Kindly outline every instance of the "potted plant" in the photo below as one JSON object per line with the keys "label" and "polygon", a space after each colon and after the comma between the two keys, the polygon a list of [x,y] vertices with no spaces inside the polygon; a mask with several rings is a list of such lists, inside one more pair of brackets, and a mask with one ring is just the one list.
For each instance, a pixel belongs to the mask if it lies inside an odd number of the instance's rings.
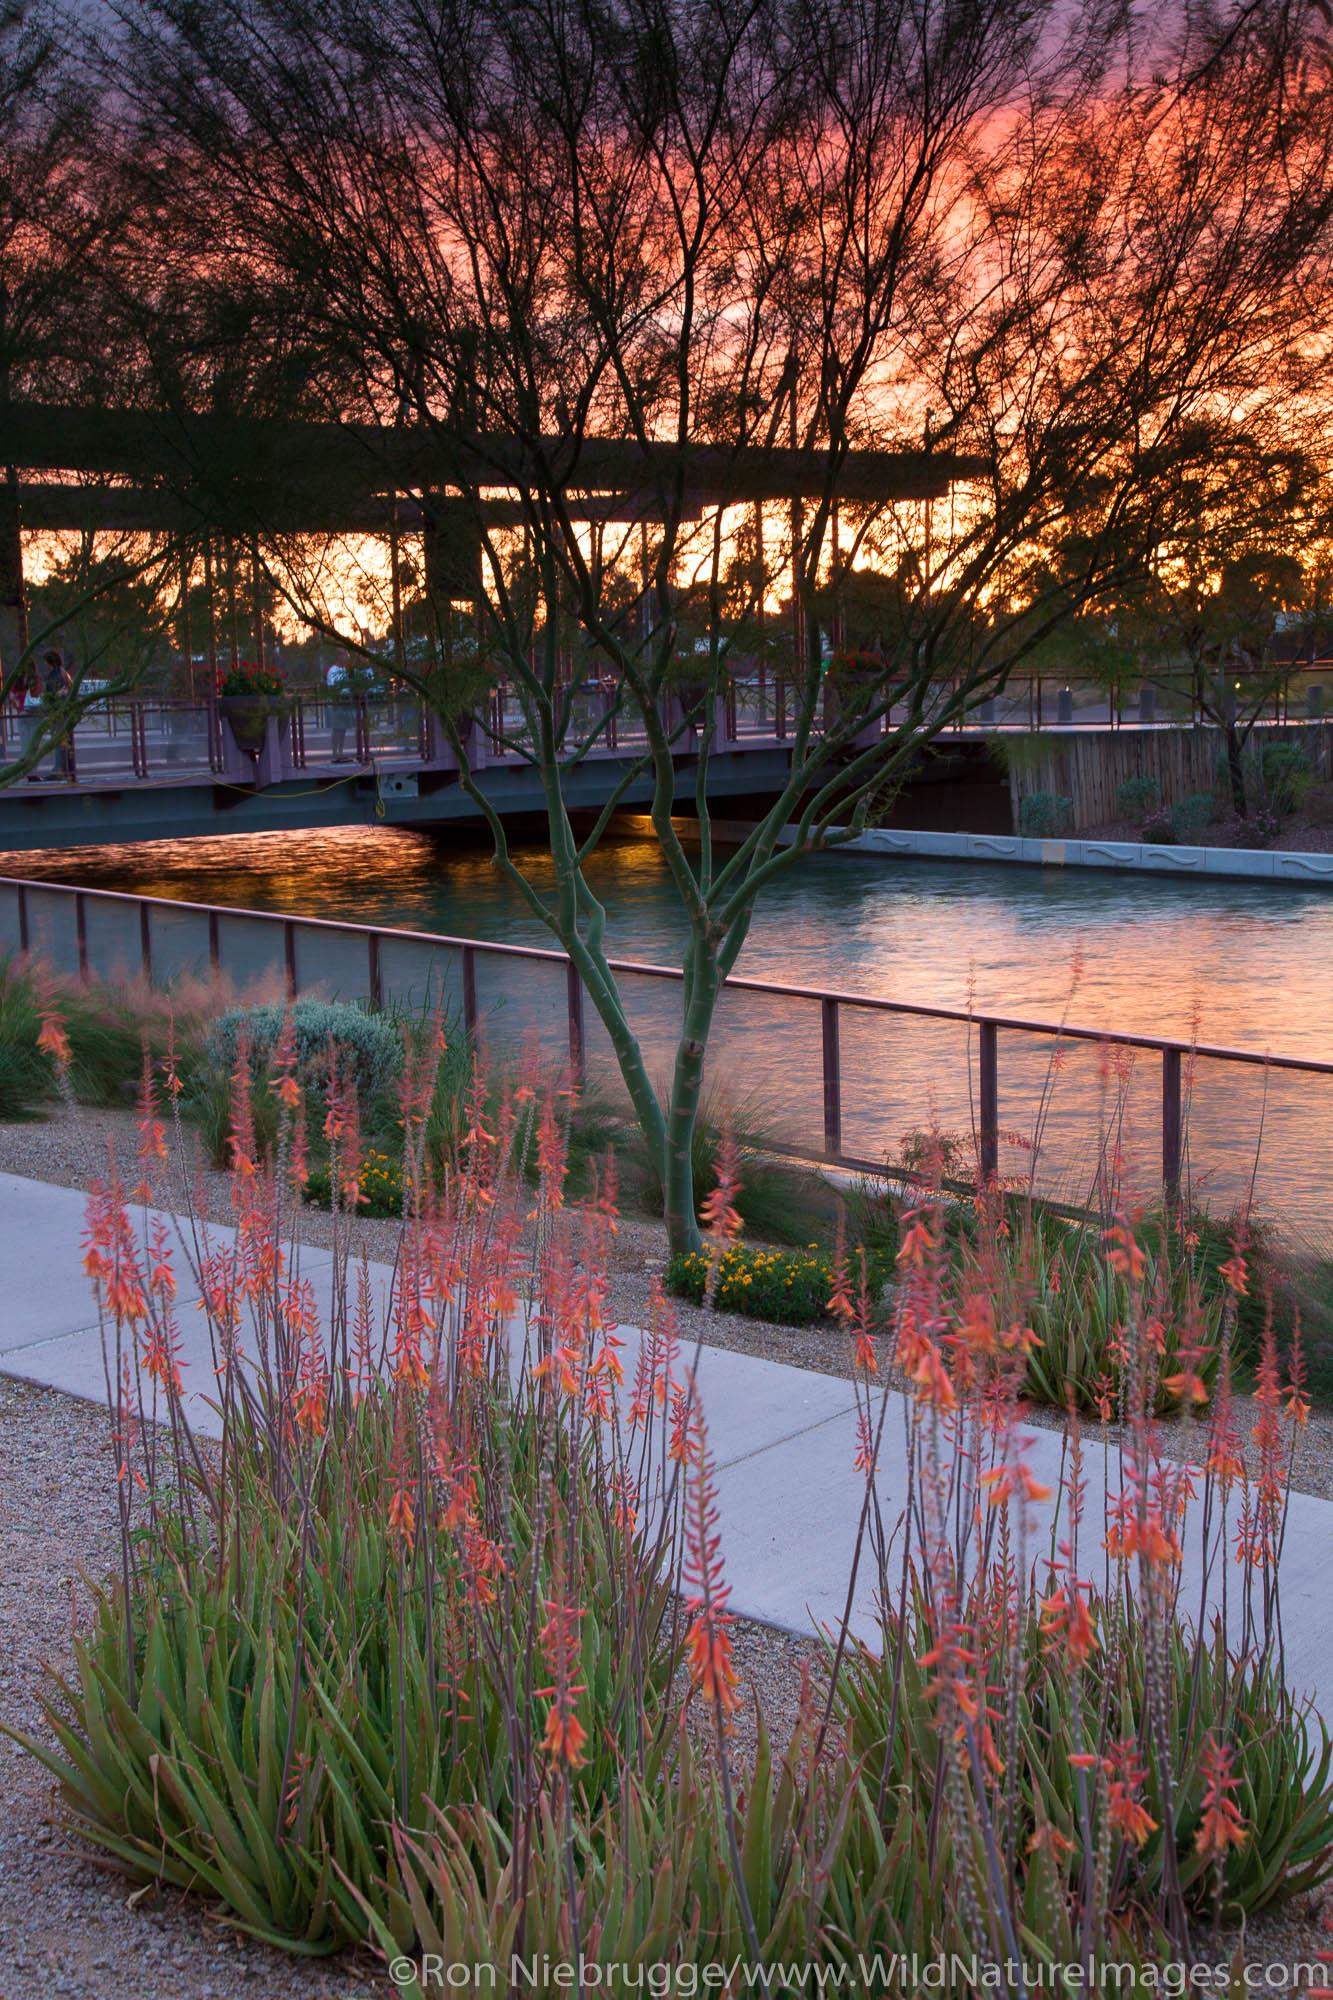
{"label": "potted plant", "polygon": [[272,669],[243,660],[218,680],[219,711],[227,720],[239,748],[255,757],[263,749],[269,720],[276,717],[280,732],[285,730],[290,710],[290,702],[281,676]]}

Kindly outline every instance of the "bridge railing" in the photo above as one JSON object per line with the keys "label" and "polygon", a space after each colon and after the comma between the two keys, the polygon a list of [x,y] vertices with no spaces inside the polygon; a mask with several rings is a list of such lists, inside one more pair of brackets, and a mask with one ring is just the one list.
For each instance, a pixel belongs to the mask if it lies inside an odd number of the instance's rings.
{"label": "bridge railing", "polygon": [[[1025,1181],[1070,1199],[1087,1194],[1092,1160],[1112,1146],[1140,1191],[1192,1189],[1232,1204],[1247,1193],[1261,1132],[1277,1170],[1266,1212],[1299,1229],[1325,1225],[1333,1189],[1333,1062],[914,1002],[851,991],[732,976],[725,984],[710,1050],[710,1074],[743,1077],[760,1098],[781,1107],[784,1149],[833,1166],[880,1171],[907,1132],[932,1125],[966,1145],[984,1175]],[[615,1080],[611,1045],[565,953],[548,948],[151,897],[43,881],[0,877],[0,953],[30,953],[69,975],[113,980],[136,976],[159,985],[211,968],[242,990],[329,995],[412,1011],[441,1007],[474,1035],[513,1044],[534,1033],[550,1057]],[[682,973],[672,966],[613,961],[630,1020],[649,1060],[665,1078],[680,1025]]]}
{"label": "bridge railing", "polygon": [[[32,782],[70,779],[82,786],[169,783],[210,777],[238,785],[270,784],[325,765],[449,771],[457,766],[446,732],[407,689],[338,705],[329,690],[294,690],[283,719],[275,722],[261,754],[241,746],[217,702],[157,696],[99,702],[79,718],[60,749],[47,755]],[[1018,674],[999,695],[954,720],[953,731],[1071,731],[1199,725],[1201,718],[1189,686],[1146,685],[1119,696],[1086,681]],[[761,662],[740,663],[710,722],[714,748],[744,750],[783,746],[788,740],[795,720],[795,696],[790,681]],[[597,731],[591,757],[628,756],[645,747],[644,725],[627,707],[617,710],[614,681],[608,673],[577,686],[572,695],[573,736],[584,741]],[[1260,719],[1295,724],[1333,713],[1333,661],[1294,669]],[[515,692],[501,681],[491,697],[486,722],[495,740],[473,731],[473,761],[492,765],[523,761],[527,732]],[[0,763],[24,749],[38,709],[0,706]],[[885,733],[907,719],[906,705],[894,704],[877,728]],[[938,684],[935,708],[949,699],[949,683]],[[691,729],[681,746],[687,750],[698,734]]]}

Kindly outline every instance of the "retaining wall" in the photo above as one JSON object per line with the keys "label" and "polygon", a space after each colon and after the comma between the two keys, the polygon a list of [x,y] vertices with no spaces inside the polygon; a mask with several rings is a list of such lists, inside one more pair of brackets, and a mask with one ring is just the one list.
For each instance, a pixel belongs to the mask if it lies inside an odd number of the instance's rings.
{"label": "retaining wall", "polygon": [[1248,850],[1068,839],[1037,839],[1009,836],[878,829],[867,832],[829,852],[911,855],[917,857],[1018,863],[1030,865],[1140,871],[1162,875],[1273,879],[1333,884],[1333,854],[1310,854],[1284,850]]}

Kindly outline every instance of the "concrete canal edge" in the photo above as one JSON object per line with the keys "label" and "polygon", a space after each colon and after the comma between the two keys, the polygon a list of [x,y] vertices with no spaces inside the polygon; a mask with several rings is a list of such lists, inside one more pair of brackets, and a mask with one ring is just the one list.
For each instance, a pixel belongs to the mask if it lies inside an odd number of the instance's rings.
{"label": "concrete canal edge", "polygon": [[[1195,846],[1163,846],[1095,840],[1026,838],[1015,836],[888,829],[874,829],[826,850],[831,853],[900,855],[921,858],[1009,863],[1030,866],[1135,871],[1160,875],[1272,880],[1333,885],[1333,855],[1279,850],[1218,849]],[[795,840],[795,828],[788,828],[782,837],[784,845]],[[715,823],[714,834],[722,837],[725,826]]]}

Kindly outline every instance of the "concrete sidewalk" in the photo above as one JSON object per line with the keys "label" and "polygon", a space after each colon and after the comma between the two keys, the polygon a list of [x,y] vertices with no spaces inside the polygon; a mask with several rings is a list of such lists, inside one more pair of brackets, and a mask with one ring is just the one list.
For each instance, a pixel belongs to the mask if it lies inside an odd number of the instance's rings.
{"label": "concrete sidewalk", "polygon": [[[802,1633],[841,1620],[864,1495],[864,1480],[856,1468],[855,1402],[850,1382],[715,1348],[703,1349],[696,1375],[716,1466],[726,1572],[736,1612]],[[100,1402],[106,1397],[105,1370],[90,1288],[82,1269],[83,1194],[0,1173],[0,1372]],[[1288,1679],[1333,1723],[1333,1618],[1327,1577],[1333,1553],[1333,1501],[1292,1494],[1281,1574]],[[212,1359],[198,1297],[183,1285],[177,1303],[189,1416],[200,1431],[214,1431]],[[877,1487],[886,1526],[898,1520],[906,1494],[906,1407],[902,1397],[889,1393]],[[1104,1517],[1103,1455],[1100,1448],[1087,1453],[1084,1572],[1098,1573],[1099,1524]],[[1044,1429],[1033,1431],[1024,1457],[1038,1481],[1058,1486],[1062,1436]],[[872,1642],[876,1631],[873,1567],[866,1553],[853,1601],[852,1628]],[[326,1310],[332,1281],[332,1254],[303,1247],[300,1267]],[[1192,1613],[1199,1603],[1200,1552],[1196,1533],[1187,1535],[1182,1605]],[[1031,1550],[1047,1545],[1051,1509],[1042,1503],[1031,1509]],[[370,1267],[378,1311],[386,1312],[392,1272],[385,1266]],[[627,1380],[633,1381],[639,1331],[620,1328]],[[1119,1485],[1118,1454],[1111,1452],[1105,1470],[1112,1493]],[[230,1232],[212,1228],[214,1241],[226,1240]]]}

